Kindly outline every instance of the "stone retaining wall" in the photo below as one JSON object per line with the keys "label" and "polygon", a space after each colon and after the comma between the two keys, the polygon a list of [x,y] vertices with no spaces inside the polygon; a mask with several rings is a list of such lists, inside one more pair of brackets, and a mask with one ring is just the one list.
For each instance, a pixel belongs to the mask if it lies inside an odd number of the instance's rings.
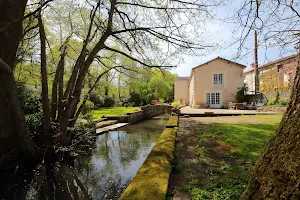
{"label": "stone retaining wall", "polygon": [[173,107],[171,105],[167,105],[166,103],[166,105],[162,104],[163,105],[150,105],[142,106],[141,109],[144,113],[144,117],[147,118],[152,118],[152,117],[160,115],[166,113],[171,114]]}
{"label": "stone retaining wall", "polygon": [[141,121],[145,118],[144,115],[144,111],[141,110],[139,111],[128,113],[126,114],[129,115],[128,122],[129,123],[135,123]]}
{"label": "stone retaining wall", "polygon": [[167,123],[173,128],[166,128],[161,135],[158,140],[156,144],[151,151],[133,179],[126,189],[121,198],[121,200],[141,200],[146,199],[165,200],[168,187],[169,179],[172,168],[172,161],[174,157],[175,141],[178,128],[178,116],[172,116]]}
{"label": "stone retaining wall", "polygon": [[271,106],[268,106],[264,107],[258,107],[257,110],[266,111],[281,112],[285,112],[287,108],[288,107],[283,107]]}

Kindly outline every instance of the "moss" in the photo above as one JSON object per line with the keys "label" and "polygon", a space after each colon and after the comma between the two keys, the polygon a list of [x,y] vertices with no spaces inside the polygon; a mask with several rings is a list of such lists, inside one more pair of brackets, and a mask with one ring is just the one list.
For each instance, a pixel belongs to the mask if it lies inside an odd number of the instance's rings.
{"label": "moss", "polygon": [[138,171],[136,175],[131,182],[123,194],[120,200],[137,200],[146,199],[165,200],[168,186],[169,178],[172,168],[171,162],[173,159],[174,148],[176,135],[176,128],[166,128],[159,138],[156,145],[155,145],[143,164]]}
{"label": "moss", "polygon": [[178,127],[179,120],[178,122],[179,119],[178,116],[171,116],[168,121],[166,125],[167,129],[168,128]]}

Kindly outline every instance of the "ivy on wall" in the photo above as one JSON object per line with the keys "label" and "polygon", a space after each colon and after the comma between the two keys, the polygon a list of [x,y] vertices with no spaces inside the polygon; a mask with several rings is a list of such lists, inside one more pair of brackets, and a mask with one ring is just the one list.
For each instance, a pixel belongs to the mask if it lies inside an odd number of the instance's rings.
{"label": "ivy on wall", "polygon": [[274,69],[270,69],[272,70],[264,71],[262,74],[260,78],[260,89],[262,93],[270,93],[283,92],[287,92],[291,90],[292,85],[290,81],[289,82],[288,84],[284,83],[285,84],[281,86],[279,83],[278,79],[279,73]]}

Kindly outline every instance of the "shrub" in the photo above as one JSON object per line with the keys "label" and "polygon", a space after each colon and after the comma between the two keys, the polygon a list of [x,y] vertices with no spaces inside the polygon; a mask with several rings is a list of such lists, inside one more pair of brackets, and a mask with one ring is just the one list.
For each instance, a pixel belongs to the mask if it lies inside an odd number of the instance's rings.
{"label": "shrub", "polygon": [[94,103],[88,100],[87,100],[85,104],[82,109],[81,113],[84,115],[85,115],[90,112],[94,109]]}
{"label": "shrub", "polygon": [[93,93],[93,94],[90,95],[89,100],[93,103],[95,108],[99,108],[103,105],[104,101],[102,98],[97,95]]}
{"label": "shrub", "polygon": [[245,93],[248,89],[247,88],[245,84],[244,85],[244,86],[237,89],[239,89],[235,97],[237,102],[247,102],[247,99]]}
{"label": "shrub", "polygon": [[26,117],[25,121],[26,119],[27,128],[29,132],[31,137],[35,140],[41,133],[42,129],[42,125],[43,115],[40,111],[39,113],[36,113],[27,117]]}
{"label": "shrub", "polygon": [[164,99],[160,98],[159,101],[160,104],[162,104],[166,101]]}
{"label": "shrub", "polygon": [[179,101],[175,101],[171,104],[174,108],[178,109],[180,105],[180,102]]}
{"label": "shrub", "polygon": [[104,98],[104,102],[102,106],[100,107],[113,107],[115,105],[115,101],[112,97],[106,96]]}
{"label": "shrub", "polygon": [[39,112],[39,111],[41,108],[41,101],[40,94],[36,89],[26,86],[24,82],[18,82],[17,85],[17,92],[20,102],[21,105],[25,114],[31,114]]}
{"label": "shrub", "polygon": [[270,98],[268,102],[268,105],[271,106],[276,104],[277,103],[277,99],[275,96],[274,98]]}
{"label": "shrub", "polygon": [[279,104],[283,106],[287,106],[289,102],[288,99],[282,98],[281,97],[278,101]]}

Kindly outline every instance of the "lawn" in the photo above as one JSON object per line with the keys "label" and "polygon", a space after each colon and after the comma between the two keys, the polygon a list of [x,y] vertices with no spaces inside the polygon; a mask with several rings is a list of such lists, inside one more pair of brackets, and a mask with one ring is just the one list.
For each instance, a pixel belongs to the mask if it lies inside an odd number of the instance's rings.
{"label": "lawn", "polygon": [[[265,145],[275,132],[283,115],[258,115],[254,116],[223,117],[188,119],[183,119],[181,123],[184,130],[179,130],[179,140],[181,131],[182,135],[179,143],[192,149],[193,145],[195,150],[195,157],[197,157],[197,161],[190,162],[186,159],[181,159],[179,154],[175,168],[181,168],[182,174],[188,177],[186,183],[180,185],[179,190],[188,192],[191,197],[196,200],[215,199],[240,199],[240,196],[245,189],[248,182],[251,170],[263,151]],[[195,141],[189,143],[185,141],[186,134],[190,134],[187,138],[195,138]],[[177,149],[177,150],[182,151],[182,149]]]}
{"label": "lawn", "polygon": [[141,109],[139,108],[141,107],[115,107],[111,108],[108,108],[96,110],[93,111],[93,119],[98,119],[102,117],[103,116],[114,116],[127,115],[125,114],[129,112],[133,112]]}

